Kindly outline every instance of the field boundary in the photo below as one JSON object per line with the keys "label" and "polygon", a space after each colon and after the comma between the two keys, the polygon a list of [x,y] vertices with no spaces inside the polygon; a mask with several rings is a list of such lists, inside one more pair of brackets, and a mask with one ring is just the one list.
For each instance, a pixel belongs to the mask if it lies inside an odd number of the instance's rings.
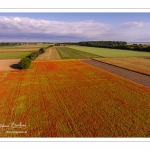
{"label": "field boundary", "polygon": [[15,70],[19,70],[22,68],[19,67],[19,63],[21,59],[6,59],[4,60],[0,60],[0,72],[3,71],[8,71]]}
{"label": "field boundary", "polygon": [[106,71],[112,74],[119,76],[123,78],[131,81],[146,87],[150,88],[150,76],[145,75],[141,74],[137,73],[139,72],[134,72],[129,70],[123,69],[125,68],[120,68],[116,66],[114,66],[98,61],[91,59],[87,60],[82,60],[82,62],[83,62],[90,65],[95,67]]}
{"label": "field boundary", "polygon": [[137,71],[133,70],[123,67],[112,64],[98,60],[94,58],[90,58],[93,60],[106,64],[117,67],[123,69],[131,71],[137,73],[148,76],[150,76],[149,74],[144,73]]}
{"label": "field boundary", "polygon": [[103,58],[105,57],[101,56],[87,52],[81,51],[77,49],[65,46],[63,47],[56,47],[56,49],[61,59],[73,59],[71,58],[78,59],[86,59],[89,58],[87,59],[92,58]]}
{"label": "field boundary", "polygon": [[119,57],[149,57],[150,55],[150,53],[148,52],[133,51],[129,50],[114,49],[104,48],[93,47],[79,46],[70,46],[68,47],[72,48],[85,52],[90,52],[91,54],[100,55],[98,56],[103,56],[104,58],[108,58],[108,57],[112,58]]}
{"label": "field boundary", "polygon": [[[106,58],[106,57],[95,54],[93,54],[89,52],[84,52],[90,54],[95,55],[98,57],[102,58]],[[74,48],[70,48],[78,51],[81,51],[81,50],[76,49]],[[85,51],[82,51],[83,52]]]}

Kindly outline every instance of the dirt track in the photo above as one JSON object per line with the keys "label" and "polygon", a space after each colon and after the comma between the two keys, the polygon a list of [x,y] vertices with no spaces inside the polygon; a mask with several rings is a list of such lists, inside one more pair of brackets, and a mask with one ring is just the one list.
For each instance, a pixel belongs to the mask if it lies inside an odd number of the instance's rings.
{"label": "dirt track", "polygon": [[11,59],[7,60],[0,60],[0,71],[7,70],[16,70],[20,69],[19,65],[18,64],[20,61],[20,59]]}
{"label": "dirt track", "polygon": [[99,68],[107,71],[120,76],[130,80],[136,82],[145,86],[150,87],[150,76],[148,76],[138,73],[131,71],[121,68],[107,64],[94,60],[89,59],[87,60],[81,60],[81,61],[89,64]]}
{"label": "dirt track", "polygon": [[60,59],[60,57],[55,48],[54,49],[53,47],[45,51],[45,53],[40,55],[35,59],[37,60],[56,60]]}

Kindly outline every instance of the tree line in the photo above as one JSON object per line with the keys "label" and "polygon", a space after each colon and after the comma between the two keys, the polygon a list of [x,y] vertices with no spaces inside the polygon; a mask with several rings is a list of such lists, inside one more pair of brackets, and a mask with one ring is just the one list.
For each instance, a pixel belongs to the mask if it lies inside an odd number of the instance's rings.
{"label": "tree line", "polygon": [[150,45],[137,44],[127,45],[127,42],[121,41],[82,41],[84,42],[79,42],[78,45],[83,46],[95,47],[106,48],[119,49],[132,50],[141,51],[145,51],[150,52]]}
{"label": "tree line", "polygon": [[0,46],[11,46],[22,45],[26,45],[26,44],[30,45],[43,44],[52,44],[49,42],[2,42],[1,41]]}
{"label": "tree line", "polygon": [[19,63],[19,66],[23,69],[28,69],[30,66],[32,62],[31,60],[35,60],[35,58],[44,53],[45,53],[46,49],[47,49],[53,46],[54,45],[50,45],[45,48],[41,48],[37,51],[30,54],[30,55],[23,58],[21,60]]}

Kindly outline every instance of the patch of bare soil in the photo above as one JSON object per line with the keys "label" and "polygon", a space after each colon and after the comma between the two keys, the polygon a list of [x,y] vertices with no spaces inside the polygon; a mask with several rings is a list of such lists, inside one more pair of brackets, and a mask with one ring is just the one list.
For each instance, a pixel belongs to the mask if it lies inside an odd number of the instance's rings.
{"label": "patch of bare soil", "polygon": [[143,57],[146,59],[150,59],[150,57]]}
{"label": "patch of bare soil", "polygon": [[21,69],[19,66],[20,59],[10,59],[6,60],[0,60],[0,71],[9,70],[16,70]]}
{"label": "patch of bare soil", "polygon": [[60,59],[61,59],[56,49],[57,48],[52,47],[51,50],[51,54],[50,52],[49,59],[52,60],[56,60],[57,58],[57,60]]}
{"label": "patch of bare soil", "polygon": [[135,72],[121,68],[117,67],[118,66],[113,66],[109,64],[106,64],[102,62],[94,60],[89,59],[87,60],[81,60],[81,61],[91,65],[107,71],[120,76],[132,81],[136,82],[145,86],[150,87],[150,76],[149,76]]}
{"label": "patch of bare soil", "polygon": [[60,59],[60,57],[55,48],[52,47],[52,48],[46,50],[44,54],[39,55],[36,59],[37,60],[56,60]]}

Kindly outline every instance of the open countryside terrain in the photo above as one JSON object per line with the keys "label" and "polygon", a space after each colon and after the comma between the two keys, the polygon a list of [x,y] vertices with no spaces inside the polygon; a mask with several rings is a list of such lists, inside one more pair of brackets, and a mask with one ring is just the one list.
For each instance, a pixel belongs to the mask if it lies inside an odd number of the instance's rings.
{"label": "open countryside terrain", "polygon": [[135,71],[141,73],[145,74],[150,75],[150,57],[140,58],[142,57],[130,57],[128,58],[97,58],[93,59],[96,60],[110,64],[124,68]]}
{"label": "open countryside terrain", "polygon": [[48,48],[45,52],[45,53],[42,54],[37,57],[36,60],[59,60],[60,58],[59,54],[57,52],[55,47],[50,47],[52,48]]}
{"label": "open countryside terrain", "polygon": [[27,45],[11,46],[0,46],[0,60],[9,59],[20,59],[29,55],[33,52],[38,51],[41,47],[45,48],[49,45],[47,44],[38,44],[34,45]]}
{"label": "open countryside terrain", "polygon": [[0,46],[0,51],[3,50],[31,50],[29,49],[33,50],[36,50],[42,47],[44,48],[50,45],[48,44],[38,44],[32,45],[28,44],[30,45],[27,44],[25,45],[19,45],[13,46],[15,45],[7,46]]}
{"label": "open countryside terrain", "polygon": [[87,59],[85,60],[81,60],[84,62],[96,67],[107,71],[114,74],[129,80],[143,85],[149,87],[150,87],[150,76],[146,74],[144,74],[130,70],[116,66],[105,63],[91,59]]}
{"label": "open countryside terrain", "polygon": [[21,69],[18,64],[20,61],[20,59],[9,59],[7,60],[0,60],[0,71],[7,70],[16,70]]}
{"label": "open countryside terrain", "polygon": [[31,54],[31,52],[0,52],[0,58],[1,60],[8,59],[20,59],[27,56]]}
{"label": "open countryside terrain", "polygon": [[68,44],[68,47],[79,50],[85,52],[100,56],[101,57],[150,57],[150,53],[148,52],[135,51],[127,50],[114,49],[106,48],[89,47],[83,46],[69,46]]}
{"label": "open countryside terrain", "polygon": [[56,49],[62,60],[63,59],[80,59],[87,58],[100,57],[100,56],[85,52],[80,51],[76,49],[71,48],[63,46],[61,47],[56,47]]}
{"label": "open countryside terrain", "polygon": [[[0,137],[150,137],[150,88],[132,81],[110,72],[111,71],[105,71],[109,67],[96,67],[88,64],[89,58],[102,59],[107,59],[105,58],[95,58],[98,57],[105,57],[108,52],[104,51],[98,54],[93,54],[93,49],[84,52],[80,50],[76,50],[75,47],[69,48],[67,46],[55,47],[48,48],[45,53],[38,56],[29,69],[25,70],[21,70],[16,66],[19,60],[0,60],[0,66],[6,66],[5,68],[1,67],[0,74],[1,87],[0,94],[0,114],[1,118],[0,123]],[[22,124],[21,128],[18,127],[14,128],[14,124]],[[113,57],[120,57],[115,51]],[[144,58],[147,53],[143,52]],[[144,65],[149,64],[146,62],[140,66]],[[140,51],[135,53],[139,55]],[[138,62],[135,67],[139,66]],[[82,61],[75,59],[83,59]]]}
{"label": "open countryside terrain", "polygon": [[[6,71],[0,71],[1,88],[3,87],[0,91],[0,114],[1,118],[0,123],[1,124],[0,133],[0,137],[150,137],[150,131],[150,88],[125,79],[103,70],[92,66],[78,60],[59,60],[57,61],[35,61],[28,70]],[[18,124],[21,122],[24,126],[21,128],[11,128],[10,124],[13,123]],[[22,133],[17,133],[14,131],[22,131]],[[1,127],[3,123],[5,126]]]}

